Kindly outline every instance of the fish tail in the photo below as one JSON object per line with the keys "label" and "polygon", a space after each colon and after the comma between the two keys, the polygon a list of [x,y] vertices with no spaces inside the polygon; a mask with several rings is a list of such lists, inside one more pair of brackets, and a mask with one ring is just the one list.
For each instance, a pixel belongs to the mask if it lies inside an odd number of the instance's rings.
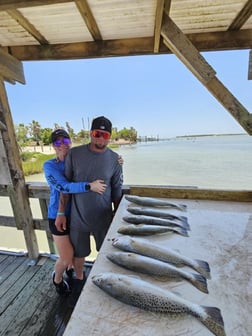
{"label": "fish tail", "polygon": [[214,335],[219,336],[225,336],[226,334],[224,328],[224,322],[221,313],[220,309],[216,307],[208,307],[202,306],[202,307],[207,315],[207,317],[205,316],[200,316],[200,320]]}
{"label": "fish tail", "polygon": [[205,293],[208,293],[207,281],[205,277],[204,276],[200,274],[192,273],[190,279],[188,279],[191,283],[194,286],[201,291]]}
{"label": "fish tail", "polygon": [[196,264],[193,268],[198,272],[204,276],[205,278],[210,279],[211,279],[210,270],[210,268],[208,262],[201,260],[195,260]]}
{"label": "fish tail", "polygon": [[185,211],[187,210],[187,206],[182,204],[178,204],[177,206],[176,204],[176,207],[178,210]]}
{"label": "fish tail", "polygon": [[183,226],[184,228],[190,231],[191,229],[189,224],[187,220],[187,219],[183,221],[182,220]]}
{"label": "fish tail", "polygon": [[182,227],[178,227],[177,229],[176,227],[176,232],[181,235],[187,237],[189,237],[189,235],[186,229]]}

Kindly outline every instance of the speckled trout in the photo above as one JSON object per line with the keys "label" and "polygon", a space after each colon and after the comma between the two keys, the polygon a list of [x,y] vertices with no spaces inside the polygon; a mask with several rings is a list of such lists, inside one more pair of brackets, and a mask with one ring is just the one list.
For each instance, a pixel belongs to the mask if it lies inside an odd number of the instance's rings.
{"label": "speckled trout", "polygon": [[142,206],[159,207],[164,207],[171,208],[183,211],[186,211],[186,205],[172,203],[168,201],[150,197],[143,197],[132,195],[125,195],[125,199],[131,202],[138,204]]}
{"label": "speckled trout", "polygon": [[186,222],[177,222],[171,221],[167,219],[159,218],[150,216],[138,215],[134,215],[130,216],[124,216],[122,219],[127,222],[133,224],[147,224],[165,226],[171,226],[182,227],[187,230],[190,230],[190,227],[188,223]]}
{"label": "speckled trout", "polygon": [[166,314],[188,314],[193,316],[203,323],[215,336],[225,336],[224,324],[220,309],[216,307],[203,306],[189,301],[167,290],[162,289],[158,287],[140,279],[125,275],[108,272],[95,275],[91,278],[94,284],[116,299],[126,304],[134,306],[147,311]]}
{"label": "speckled trout", "polygon": [[193,273],[182,270],[171,264],[158,260],[152,258],[129,252],[120,251],[118,252],[114,252],[107,254],[107,258],[114,263],[118,265],[133,271],[154,276],[161,279],[176,280],[185,280],[189,282],[198,289],[204,293],[208,293],[207,283],[206,278],[202,275],[197,273]]}
{"label": "speckled trout", "polygon": [[183,266],[187,266],[195,270],[204,276],[208,279],[210,279],[210,269],[209,264],[205,261],[196,259],[192,259],[179,253],[172,249],[155,244],[146,241],[146,240],[139,238],[134,238],[127,236],[122,236],[113,239],[112,245],[124,251],[136,253],[166,262],[173,264],[179,267]]}
{"label": "speckled trout", "polygon": [[155,217],[173,220],[177,220],[183,222],[188,222],[188,221],[187,217],[183,216],[178,216],[162,210],[149,208],[145,207],[129,207],[128,206],[127,211],[135,215],[142,215]]}
{"label": "speckled trout", "polygon": [[140,224],[134,225],[136,224],[126,224],[128,225],[121,226],[118,230],[117,232],[122,234],[129,235],[146,236],[158,234],[169,233],[175,233],[187,237],[189,236],[187,230],[181,227],[163,226],[156,225]]}

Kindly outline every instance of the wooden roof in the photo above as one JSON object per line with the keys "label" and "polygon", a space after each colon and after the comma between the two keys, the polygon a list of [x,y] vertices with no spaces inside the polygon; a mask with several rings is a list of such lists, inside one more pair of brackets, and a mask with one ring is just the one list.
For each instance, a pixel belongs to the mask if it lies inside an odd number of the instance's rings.
{"label": "wooden roof", "polygon": [[111,56],[136,55],[171,52],[163,42],[161,31],[162,22],[167,14],[175,24],[189,39],[199,51],[243,49],[252,48],[252,0],[246,0],[154,0],[27,0],[0,0],[0,45],[6,48],[10,54],[21,60],[43,60],[70,59]]}

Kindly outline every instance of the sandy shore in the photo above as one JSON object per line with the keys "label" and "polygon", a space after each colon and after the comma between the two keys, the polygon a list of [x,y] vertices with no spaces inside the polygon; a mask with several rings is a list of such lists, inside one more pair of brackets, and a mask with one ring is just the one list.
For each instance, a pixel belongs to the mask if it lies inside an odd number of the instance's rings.
{"label": "sandy shore", "polygon": [[[37,146],[28,146],[23,148],[23,151],[34,152],[38,152],[46,154],[52,154],[54,153],[54,149],[53,149],[52,145],[41,145]],[[122,145],[128,145],[132,143],[128,140],[120,139],[119,140],[111,142],[109,143],[114,144],[121,146]],[[73,146],[76,146],[80,144],[78,144],[73,144]]]}

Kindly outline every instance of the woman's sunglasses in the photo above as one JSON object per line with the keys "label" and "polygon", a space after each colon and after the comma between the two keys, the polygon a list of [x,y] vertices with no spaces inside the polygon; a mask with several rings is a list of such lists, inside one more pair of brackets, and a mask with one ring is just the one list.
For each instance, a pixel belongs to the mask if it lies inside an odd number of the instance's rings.
{"label": "woman's sunglasses", "polygon": [[109,132],[102,132],[97,130],[93,130],[92,132],[92,136],[95,138],[99,138],[102,137],[106,140],[110,139],[111,135]]}
{"label": "woman's sunglasses", "polygon": [[71,144],[71,140],[68,138],[65,138],[61,139],[63,140],[59,139],[53,142],[53,145],[57,147],[60,147],[62,144],[67,146]]}

